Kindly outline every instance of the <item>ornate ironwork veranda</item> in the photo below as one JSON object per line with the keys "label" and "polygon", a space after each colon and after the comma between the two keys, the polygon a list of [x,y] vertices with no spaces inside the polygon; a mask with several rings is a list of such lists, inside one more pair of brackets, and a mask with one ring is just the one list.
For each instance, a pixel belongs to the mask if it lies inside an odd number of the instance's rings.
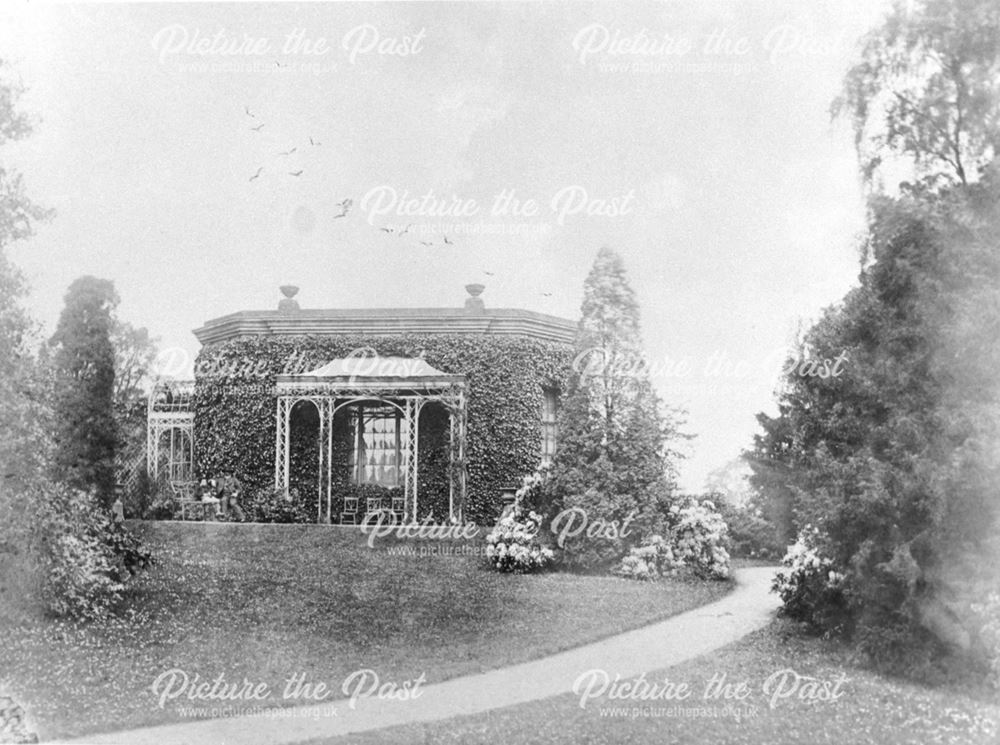
{"label": "ornate ironwork veranda", "polygon": [[333,522],[333,424],[335,415],[346,408],[375,404],[397,411],[400,462],[398,466],[404,495],[404,521],[416,522],[419,508],[419,440],[420,414],[425,405],[434,402],[441,404],[448,413],[449,447],[448,489],[449,517],[452,521],[461,519],[466,493],[466,473],[465,462],[467,427],[466,405],[467,395],[465,375],[444,374],[419,358],[369,356],[336,359],[317,369],[300,374],[278,376],[276,382],[276,399],[275,487],[288,493],[290,477],[290,439],[292,412],[297,403],[307,401],[314,405],[319,415],[319,452],[317,522]]}
{"label": "ornate ironwork veranda", "polygon": [[149,475],[155,482],[163,471],[169,481],[181,481],[193,479],[194,470],[194,381],[165,380],[156,382],[150,393],[147,406],[147,431],[146,462]]}

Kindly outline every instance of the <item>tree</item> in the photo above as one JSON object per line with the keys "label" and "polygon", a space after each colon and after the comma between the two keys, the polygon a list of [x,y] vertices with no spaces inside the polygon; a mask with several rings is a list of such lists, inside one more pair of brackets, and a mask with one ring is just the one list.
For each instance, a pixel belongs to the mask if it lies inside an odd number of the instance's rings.
{"label": "tree", "polygon": [[824,571],[797,586],[823,585],[820,603],[798,603],[794,593],[783,597],[785,608],[826,631],[841,629],[879,666],[902,672],[926,672],[942,652],[958,652],[972,659],[1000,658],[1000,648],[984,650],[985,628],[973,608],[996,587],[1000,548],[996,486],[1000,481],[1000,382],[996,375],[1000,359],[1000,172],[996,159],[1000,130],[1000,93],[996,84],[1000,51],[1000,6],[978,0],[928,0],[914,5],[912,14],[898,4],[884,25],[865,37],[861,61],[848,73],[844,95],[833,107],[852,116],[862,171],[870,182],[884,160],[892,156],[910,160],[919,180],[893,199],[875,190],[869,198],[868,230],[859,283],[805,335],[802,353],[828,359],[846,353],[845,375],[808,378],[789,372],[780,393],[778,417],[758,416],[763,429],[750,456],[755,484],[778,509],[787,508],[794,528],[813,527],[807,538],[836,569],[834,581]]}
{"label": "tree", "polygon": [[[46,374],[32,351],[39,330],[21,305],[28,289],[22,274],[8,259],[5,250],[12,243],[28,239],[33,234],[36,223],[49,218],[52,213],[36,205],[25,194],[21,176],[0,163],[0,432],[4,433],[0,440],[0,608],[4,614],[22,612],[27,606],[26,600],[37,590],[39,576],[33,531],[33,513],[38,493],[44,487],[52,453],[52,445],[48,429],[51,419],[47,398]],[[11,79],[10,69],[0,59],[0,145],[29,137],[32,127],[30,117],[16,108],[23,87]]]}
{"label": "tree", "polygon": [[669,445],[678,434],[676,416],[663,413],[661,403],[651,384],[642,354],[638,303],[629,284],[621,257],[608,248],[602,248],[585,282],[582,315],[577,332],[574,368],[559,416],[560,441],[544,491],[549,514],[575,508],[585,511],[590,525],[599,520],[625,528],[614,536],[588,536],[584,533],[567,541],[563,547],[571,562],[592,568],[610,565],[662,521],[674,486],[676,453]]}
{"label": "tree", "polygon": [[847,577],[849,619],[847,623],[863,651],[888,668],[900,665],[905,658],[928,660],[946,648],[969,653],[977,634],[968,613],[970,601],[991,587],[998,511],[995,489],[1000,471],[993,454],[1000,451],[1000,384],[995,373],[1000,362],[1000,259],[995,248],[1000,237],[1000,183],[989,168],[980,184],[938,194],[933,200],[917,196],[873,200],[868,242],[873,261],[841,304],[830,309],[805,337],[808,354],[830,358],[846,350],[849,362],[842,377],[785,376],[778,418],[760,417],[766,431],[756,439],[752,464],[763,489],[776,472],[783,476],[781,499],[790,494],[797,526],[818,526],[825,538],[824,552]]}
{"label": "tree", "polygon": [[110,505],[115,479],[114,471],[117,440],[113,403],[115,370],[114,350],[111,339],[113,312],[119,301],[112,281],[86,276],[73,281],[65,297],[65,305],[51,343],[54,348],[54,362],[58,387],[55,406],[58,424],[56,466],[61,479],[73,487],[85,490],[94,489],[106,505]]}
{"label": "tree", "polygon": [[[40,601],[51,611],[93,615],[119,596],[125,576],[149,565],[151,558],[123,527],[112,528],[107,516],[94,509],[92,498],[54,481],[56,456],[69,451],[56,450],[54,403],[57,390],[46,346],[34,352],[39,329],[21,306],[28,289],[21,272],[8,260],[4,250],[10,243],[29,239],[37,222],[51,218],[53,213],[34,204],[25,194],[19,174],[0,166],[0,433],[0,582],[0,617],[20,620],[37,611]],[[31,133],[31,119],[15,108],[22,86],[9,81],[8,69],[0,59],[0,144],[26,137]],[[106,373],[92,376],[93,370],[83,365],[76,368],[75,386],[99,378],[108,390]],[[91,421],[80,421],[88,431],[108,420],[98,411]],[[90,319],[84,305],[75,320]],[[64,355],[73,345],[65,344],[58,349]],[[98,437],[90,445],[107,444]],[[100,343],[96,349],[107,352]]]}
{"label": "tree", "polygon": [[1000,85],[1000,6],[993,0],[926,0],[916,2],[897,0],[885,23],[863,38],[861,59],[846,76],[843,94],[833,103],[832,113],[850,116],[853,125],[860,166],[867,181],[872,179],[887,158],[896,155],[912,161],[919,183],[927,187],[942,183],[969,184],[1000,151]]}
{"label": "tree", "polygon": [[156,341],[151,338],[148,330],[144,327],[136,328],[129,323],[114,317],[112,321],[111,339],[114,355],[114,367],[115,373],[113,395],[114,406],[119,415],[127,415],[135,403],[145,396],[150,371],[157,355]]}

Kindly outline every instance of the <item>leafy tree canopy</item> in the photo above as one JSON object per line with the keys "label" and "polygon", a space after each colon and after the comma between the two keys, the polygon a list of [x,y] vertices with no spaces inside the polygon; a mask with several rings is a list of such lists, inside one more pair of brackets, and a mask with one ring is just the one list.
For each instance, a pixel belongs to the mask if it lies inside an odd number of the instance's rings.
{"label": "leafy tree canopy", "polygon": [[993,0],[897,0],[885,22],[863,38],[860,58],[847,75],[842,95],[833,103],[832,112],[848,116],[852,122],[861,169],[866,179],[872,182],[885,162],[896,156],[913,164],[918,186],[937,187],[950,183],[966,184],[977,179],[983,167],[997,155],[1000,138],[1000,6]]}

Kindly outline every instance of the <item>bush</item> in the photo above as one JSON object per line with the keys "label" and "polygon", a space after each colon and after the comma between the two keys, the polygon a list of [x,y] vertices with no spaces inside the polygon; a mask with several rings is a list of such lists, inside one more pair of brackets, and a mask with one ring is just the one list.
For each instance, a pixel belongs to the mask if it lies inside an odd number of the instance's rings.
{"label": "bush", "polygon": [[847,607],[844,591],[845,575],[835,570],[833,561],[821,554],[820,548],[822,537],[818,529],[808,526],[800,533],[795,544],[790,546],[781,563],[788,571],[778,571],[771,590],[778,593],[782,602],[781,614],[805,623],[816,629],[831,631],[842,631]]}
{"label": "bush", "polygon": [[679,564],[690,569],[696,576],[704,578],[725,579],[730,576],[730,561],[728,552],[724,546],[727,535],[727,525],[711,501],[691,498],[670,508],[671,521],[670,540],[674,561]]}
{"label": "bush", "polygon": [[761,510],[753,506],[734,506],[724,502],[719,502],[719,510],[728,527],[729,547],[732,555],[737,557],[759,559],[778,559],[783,553],[783,548],[779,542],[775,525],[765,517]]}
{"label": "bush", "polygon": [[154,562],[151,552],[144,550],[138,537],[121,524],[108,522],[104,542],[110,550],[113,559],[112,568],[112,577],[118,581],[123,582],[140,571],[150,568]]}
{"label": "bush", "polygon": [[103,525],[96,499],[84,492],[53,484],[40,506],[40,532],[44,573],[43,596],[47,609],[55,615],[79,618],[100,618],[120,599],[124,586],[115,576],[111,554],[100,535]]}
{"label": "bush", "polygon": [[681,565],[676,561],[669,541],[657,534],[653,534],[641,546],[633,548],[622,560],[621,564],[613,570],[613,573],[624,578],[638,580],[656,580],[663,576],[675,574]]}
{"label": "bush", "polygon": [[249,521],[273,523],[306,523],[315,522],[315,514],[300,501],[286,495],[283,489],[278,489],[271,487],[253,491],[245,502],[240,503]]}
{"label": "bush", "polygon": [[142,549],[137,538],[121,525],[113,525],[101,509],[94,495],[60,485],[50,485],[39,506],[39,542],[44,573],[42,595],[47,608],[52,614],[82,619],[101,618],[120,600],[126,580],[137,572],[151,565],[153,556]]}
{"label": "bush", "polygon": [[543,568],[553,560],[554,552],[536,541],[542,519],[538,513],[523,510],[517,505],[506,516],[502,517],[496,526],[487,537],[486,555],[492,567],[498,571],[512,573],[526,573]]}
{"label": "bush", "polygon": [[523,478],[521,486],[515,493],[515,504],[523,510],[534,511],[545,517],[551,509],[550,496],[546,487],[550,466],[543,466],[532,474]]}
{"label": "bush", "polygon": [[[629,551],[639,543],[643,531],[634,526],[633,521],[638,510],[635,500],[626,495],[610,494],[597,487],[592,487],[580,494],[575,494],[561,501],[562,509],[552,517],[549,527],[561,550],[561,561],[570,568],[591,572],[610,572]],[[591,530],[596,526],[604,526],[599,530]]]}
{"label": "bush", "polygon": [[152,483],[149,488],[143,519],[160,520],[172,520],[180,516],[180,504],[168,485],[161,483]]}
{"label": "bush", "polygon": [[690,498],[668,509],[669,532],[666,538],[656,533],[645,539],[640,546],[632,548],[613,571],[616,575],[631,579],[653,580],[685,570],[702,579],[727,579],[730,574],[729,556],[724,546],[726,539],[726,525],[711,501]]}

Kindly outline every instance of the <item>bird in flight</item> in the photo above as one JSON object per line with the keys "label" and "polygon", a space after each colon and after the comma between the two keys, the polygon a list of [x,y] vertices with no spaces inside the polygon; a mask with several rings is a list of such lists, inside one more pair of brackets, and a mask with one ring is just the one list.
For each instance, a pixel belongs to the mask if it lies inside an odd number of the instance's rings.
{"label": "bird in flight", "polygon": [[259,132],[265,125],[263,123],[255,127],[250,128],[251,130]]}
{"label": "bird in flight", "polygon": [[262,172],[264,167],[260,167],[253,176],[250,177],[249,181],[252,181],[258,178]]}
{"label": "bird in flight", "polygon": [[420,241],[421,245],[426,246],[432,246],[434,245],[433,242],[427,241]]}
{"label": "bird in flight", "polygon": [[322,143],[314,140],[310,135],[309,140],[311,146],[318,146],[322,145]]}
{"label": "bird in flight", "polygon": [[485,274],[488,276],[494,276],[494,272],[484,270],[484,274]]}
{"label": "bird in flight", "polygon": [[453,242],[449,240],[447,236],[445,234],[444,239],[444,243],[448,245],[453,245]]}
{"label": "bird in flight", "polygon": [[380,230],[387,233],[391,234],[395,232],[392,228],[382,227],[381,226]]}
{"label": "bird in flight", "polygon": [[353,200],[350,198],[348,198],[337,204],[341,209],[341,213],[334,216],[334,219],[341,218],[346,216],[350,210],[353,204]]}
{"label": "bird in flight", "polygon": [[399,234],[400,237],[408,232],[411,226],[412,228],[412,224],[408,224]]}
{"label": "bird in flight", "polygon": [[551,297],[552,295],[552,293],[543,292],[542,295],[546,297]]}
{"label": "bird in flight", "polygon": [[303,171],[304,170],[300,170],[293,172],[289,172],[289,175],[297,177],[302,175]]}
{"label": "bird in flight", "polygon": [[297,147],[293,147],[290,151],[280,152],[279,155],[283,156],[287,156],[292,154],[296,152],[297,151]]}
{"label": "bird in flight", "polygon": [[275,62],[276,66],[280,68],[281,68],[289,66],[286,64],[282,64],[280,61],[276,60]]}
{"label": "bird in flight", "polygon": [[256,118],[254,114],[250,111],[248,106],[245,106],[245,109],[246,115],[252,118]]}

